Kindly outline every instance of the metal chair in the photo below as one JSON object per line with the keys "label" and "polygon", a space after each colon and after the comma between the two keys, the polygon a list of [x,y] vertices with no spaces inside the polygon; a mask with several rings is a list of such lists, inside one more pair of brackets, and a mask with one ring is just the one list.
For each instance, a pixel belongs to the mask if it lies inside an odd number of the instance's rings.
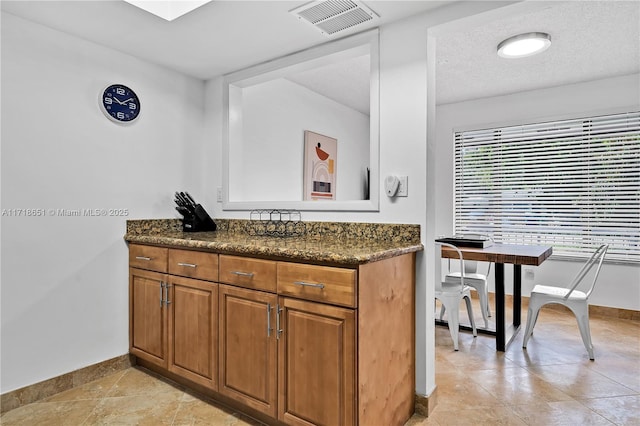
{"label": "metal chair", "polygon": [[438,278],[436,287],[435,298],[439,300],[444,308],[448,310],[448,326],[453,342],[455,351],[459,350],[458,338],[459,332],[459,308],[460,302],[463,298],[466,303],[469,319],[471,324],[474,338],[478,335],[473,316],[470,293],[471,287],[465,284],[465,277],[462,253],[458,248],[451,244],[436,242],[436,249],[440,251],[442,246],[448,247],[456,251],[459,257],[461,274],[460,279],[454,282],[448,282]]}
{"label": "metal chair", "polygon": [[[588,299],[594,289],[608,246],[609,245],[605,244],[598,247],[592,255],[584,265],[570,284],[568,288],[549,286],[537,285],[533,288],[529,302],[527,321],[522,348],[526,348],[528,341],[532,334],[542,306],[553,303],[560,304],[567,307],[573,312],[576,317],[583,342],[591,360],[594,359],[593,347],[590,333]],[[577,287],[596,264],[598,265],[594,275],[593,280],[587,292],[577,291]]]}
{"label": "metal chair", "polygon": [[[485,328],[488,328],[488,319],[491,315],[488,299],[488,289],[487,278],[489,275],[491,268],[491,262],[489,264],[486,275],[484,274],[478,273],[478,262],[474,261],[464,260],[465,284],[473,288],[478,294],[481,309]],[[450,272],[445,277],[445,282],[459,282],[461,274],[460,272]],[[445,310],[443,305],[440,312],[440,320],[442,320]]]}

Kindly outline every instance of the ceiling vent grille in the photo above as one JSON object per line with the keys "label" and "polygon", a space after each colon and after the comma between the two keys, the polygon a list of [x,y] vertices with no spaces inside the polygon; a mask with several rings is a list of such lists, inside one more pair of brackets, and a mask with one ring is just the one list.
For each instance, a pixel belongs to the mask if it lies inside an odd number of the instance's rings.
{"label": "ceiling vent grille", "polygon": [[380,17],[377,14],[360,2],[348,0],[323,0],[312,2],[289,11],[299,18],[313,25],[325,35],[331,36],[364,23],[375,21]]}

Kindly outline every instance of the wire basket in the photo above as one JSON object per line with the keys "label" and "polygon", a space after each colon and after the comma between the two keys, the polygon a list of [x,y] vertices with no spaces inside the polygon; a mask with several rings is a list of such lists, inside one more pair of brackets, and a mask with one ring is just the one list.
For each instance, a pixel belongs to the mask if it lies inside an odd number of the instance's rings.
{"label": "wire basket", "polygon": [[301,215],[299,210],[286,210],[274,209],[272,210],[252,210],[250,214],[250,219],[246,225],[246,231],[249,235],[256,236],[285,237],[294,237],[306,235],[306,226],[301,220]]}

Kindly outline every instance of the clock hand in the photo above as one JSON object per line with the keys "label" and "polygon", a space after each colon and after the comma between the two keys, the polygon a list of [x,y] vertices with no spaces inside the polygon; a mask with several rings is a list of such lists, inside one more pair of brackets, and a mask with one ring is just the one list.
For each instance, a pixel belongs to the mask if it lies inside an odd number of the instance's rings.
{"label": "clock hand", "polygon": [[123,105],[127,103],[132,100],[134,99],[132,98],[130,98],[120,103]]}
{"label": "clock hand", "polygon": [[122,105],[126,104],[124,103],[119,100],[114,96],[112,97],[118,104]]}

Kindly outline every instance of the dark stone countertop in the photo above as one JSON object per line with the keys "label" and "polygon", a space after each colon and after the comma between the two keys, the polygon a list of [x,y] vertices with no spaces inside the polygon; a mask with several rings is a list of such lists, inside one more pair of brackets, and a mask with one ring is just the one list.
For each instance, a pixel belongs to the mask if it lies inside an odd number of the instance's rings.
{"label": "dark stone countertop", "polygon": [[323,264],[354,266],[423,250],[423,246],[420,241],[419,225],[322,222],[306,222],[307,230],[305,236],[291,237],[283,237],[253,236],[246,232],[245,228],[248,221],[216,219],[218,230],[214,232],[182,232],[180,219],[160,219],[156,220],[127,220],[127,233],[124,240],[135,243],[206,250],[224,254],[239,255]]}

